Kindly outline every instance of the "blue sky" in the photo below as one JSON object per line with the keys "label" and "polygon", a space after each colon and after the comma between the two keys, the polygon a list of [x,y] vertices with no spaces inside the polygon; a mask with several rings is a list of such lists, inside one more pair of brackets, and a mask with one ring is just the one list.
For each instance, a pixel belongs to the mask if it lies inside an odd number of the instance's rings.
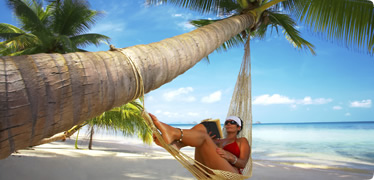
{"label": "blue sky", "polygon": [[[252,73],[253,121],[260,121],[264,123],[293,122],[324,122],[347,121],[374,121],[374,111],[373,107],[374,93],[374,60],[373,56],[347,49],[343,44],[326,40],[300,25],[299,29],[305,39],[315,45],[317,55],[313,56],[308,51],[298,51],[280,34],[273,33],[262,40],[253,39],[251,43]],[[216,118],[225,119],[243,54],[243,47],[231,49],[227,52],[216,53],[210,54],[210,63],[204,60],[188,71],[171,82],[147,94],[145,105],[148,111],[157,115],[160,120],[169,123],[187,123],[198,122],[207,118]],[[211,16],[204,16],[194,12],[170,6],[146,7],[144,1],[134,0],[121,2],[113,0],[91,0],[90,3],[93,9],[104,11],[103,15],[90,32],[100,33],[108,36],[112,39],[111,43],[117,47],[126,47],[141,44],[146,44],[154,42],[190,31],[194,29],[188,22],[193,19],[208,18],[215,18]],[[0,22],[17,25],[15,18],[2,0],[0,6]],[[100,51],[109,49],[106,44],[99,47],[86,47],[91,51]]]}

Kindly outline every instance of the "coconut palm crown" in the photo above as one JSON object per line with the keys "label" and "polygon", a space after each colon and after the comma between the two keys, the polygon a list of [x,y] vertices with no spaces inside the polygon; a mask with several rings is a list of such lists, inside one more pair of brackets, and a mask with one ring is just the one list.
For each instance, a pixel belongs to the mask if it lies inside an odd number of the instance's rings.
{"label": "coconut palm crown", "polygon": [[[268,29],[275,29],[278,33],[280,28],[289,42],[295,47],[299,49],[307,49],[313,54],[315,54],[314,47],[311,43],[301,37],[300,33],[297,29],[298,22],[310,29],[319,36],[327,40],[335,42],[339,42],[350,48],[373,55],[374,51],[374,12],[373,3],[368,0],[271,0],[177,0],[147,0],[147,4],[172,4],[181,7],[197,11],[203,14],[207,14],[214,15],[225,18],[241,14],[250,13],[256,17],[256,21],[255,25],[247,29],[223,44],[220,48],[225,50],[236,46],[241,45],[246,41],[243,39],[249,35],[260,38],[264,38]],[[222,19],[212,20],[204,19],[191,21],[191,24],[200,27]]]}
{"label": "coconut palm crown", "polygon": [[97,19],[103,13],[89,9],[89,4],[84,0],[60,0],[52,1],[46,6],[44,6],[42,1],[36,0],[7,0],[7,4],[13,11],[20,25],[20,28],[10,24],[0,23],[0,51],[0,55],[6,56],[42,53],[42,52],[53,53],[64,53],[82,51],[85,46],[93,44],[98,45],[102,42],[109,41],[110,38],[104,35],[92,33],[86,33],[95,23]]}

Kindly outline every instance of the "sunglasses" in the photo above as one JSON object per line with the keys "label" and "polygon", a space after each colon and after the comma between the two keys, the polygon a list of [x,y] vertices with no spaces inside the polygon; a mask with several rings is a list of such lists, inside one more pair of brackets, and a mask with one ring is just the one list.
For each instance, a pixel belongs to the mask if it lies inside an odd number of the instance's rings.
{"label": "sunglasses", "polygon": [[236,121],[230,120],[226,121],[225,120],[225,125],[231,124],[234,125],[238,125]]}

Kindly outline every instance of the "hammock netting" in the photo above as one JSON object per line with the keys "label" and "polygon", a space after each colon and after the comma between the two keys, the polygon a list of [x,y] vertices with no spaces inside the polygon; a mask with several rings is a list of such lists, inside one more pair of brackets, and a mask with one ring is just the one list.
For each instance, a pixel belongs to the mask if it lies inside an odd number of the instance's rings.
{"label": "hammock netting", "polygon": [[[250,146],[252,150],[252,119],[251,96],[251,72],[250,61],[249,38],[245,45],[245,51],[237,80],[230,104],[227,116],[232,116],[232,115],[240,117],[243,121],[243,128],[238,136],[247,138]],[[230,179],[234,180],[243,179],[249,179],[252,175],[252,161],[251,154],[245,168],[243,169],[242,174],[239,174],[221,170],[212,169],[197,161],[192,157],[185,154],[164,141],[161,135],[148,113],[144,110],[142,114],[143,117],[165,150],[166,150],[188,170],[198,179]],[[141,74],[135,63],[131,59],[124,51],[120,51],[126,56],[133,69],[136,79],[138,92],[144,95],[143,82]],[[139,93],[135,96],[138,97]]]}

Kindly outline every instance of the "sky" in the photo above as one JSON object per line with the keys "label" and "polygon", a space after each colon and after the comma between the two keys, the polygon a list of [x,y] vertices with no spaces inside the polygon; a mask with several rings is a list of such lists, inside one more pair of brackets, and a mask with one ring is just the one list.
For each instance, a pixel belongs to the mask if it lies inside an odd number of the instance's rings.
{"label": "sky", "polygon": [[[374,121],[374,57],[362,52],[350,49],[338,42],[327,40],[300,24],[298,28],[304,38],[315,46],[316,56],[305,50],[296,50],[285,38],[280,30],[279,36],[275,31],[262,40],[252,38],[251,45],[252,95],[252,110],[253,122],[272,123],[331,122]],[[244,52],[243,47],[238,47],[225,52],[213,53],[209,56],[210,62],[203,60],[192,68],[169,83],[147,94],[145,98],[145,106],[148,112],[155,114],[160,120],[169,123],[195,123],[208,118],[219,118],[222,122],[226,116]],[[192,31],[194,27],[188,23],[191,20],[216,17],[202,14],[168,5],[146,6],[142,0],[129,0],[121,2],[114,0],[89,0],[91,8],[104,12],[90,32],[99,33],[109,36],[113,45],[118,48],[132,46],[140,44],[147,44]],[[0,1],[0,23],[7,23],[18,26],[17,21],[4,1]],[[103,44],[98,47],[92,46],[84,48],[90,51],[105,51],[109,49],[108,45]]]}

